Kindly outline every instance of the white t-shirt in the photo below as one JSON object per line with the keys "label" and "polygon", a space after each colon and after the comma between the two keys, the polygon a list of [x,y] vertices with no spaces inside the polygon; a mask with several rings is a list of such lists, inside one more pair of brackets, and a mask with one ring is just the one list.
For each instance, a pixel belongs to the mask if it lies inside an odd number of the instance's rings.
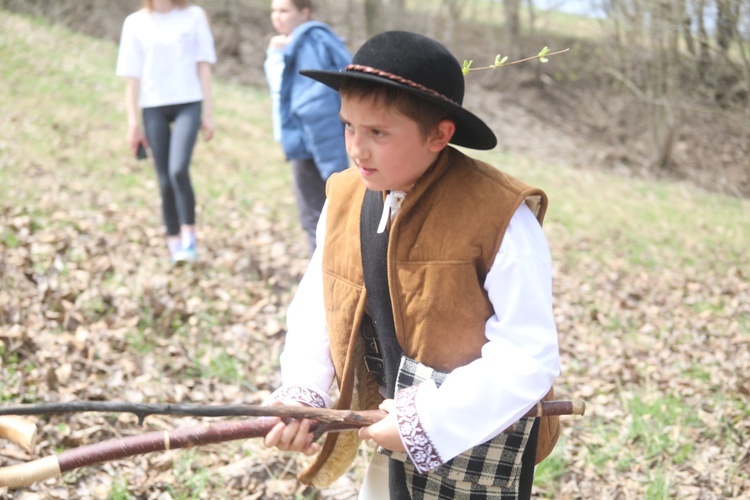
{"label": "white t-shirt", "polygon": [[197,62],[208,62],[212,64],[216,62],[214,43],[205,12],[199,6],[191,6],[184,8],[175,8],[167,13],[149,12],[144,8],[128,16],[124,22],[121,37],[116,72],[118,76],[140,78],[139,106],[143,108],[201,101],[203,96],[197,69]]}

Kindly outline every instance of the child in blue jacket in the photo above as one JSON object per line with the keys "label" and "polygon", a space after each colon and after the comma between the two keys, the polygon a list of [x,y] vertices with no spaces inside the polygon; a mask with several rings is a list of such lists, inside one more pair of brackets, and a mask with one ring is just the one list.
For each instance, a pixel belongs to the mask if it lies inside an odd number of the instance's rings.
{"label": "child in blue jacket", "polygon": [[326,86],[299,74],[299,69],[342,70],[351,60],[351,54],[340,39],[327,24],[311,20],[312,4],[311,0],[273,0],[271,19],[278,34],[270,40],[264,67],[271,92],[273,104],[274,137],[282,145],[284,152],[292,167],[293,185],[300,221],[307,234],[310,253],[315,249],[315,230],[325,199],[325,184],[329,176],[348,167],[348,159],[344,142],[343,126],[338,117],[340,95]]}

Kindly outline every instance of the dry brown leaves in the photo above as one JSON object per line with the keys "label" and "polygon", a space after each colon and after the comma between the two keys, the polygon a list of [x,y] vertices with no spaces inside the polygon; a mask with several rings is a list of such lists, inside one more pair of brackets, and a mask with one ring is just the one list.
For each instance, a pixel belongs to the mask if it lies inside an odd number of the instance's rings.
{"label": "dry brown leaves", "polygon": [[[42,167],[35,176],[41,194],[37,200],[0,207],[0,337],[2,352],[1,400],[14,403],[83,400],[123,400],[136,402],[259,403],[279,384],[277,360],[283,342],[285,308],[307,264],[306,249],[295,220],[274,220],[262,202],[243,209],[226,200],[212,201],[212,209],[222,215],[201,231],[201,261],[193,267],[170,267],[158,219],[158,206],[129,206],[114,193],[90,194],[93,202],[75,203],[69,191],[83,188],[62,183]],[[134,459],[75,472],[17,494],[19,498],[32,498],[37,491],[44,498],[106,497],[119,489],[140,498],[165,498],[195,494],[255,498],[288,498],[289,489],[300,489],[293,476],[299,467],[295,458],[264,449],[261,443],[248,441],[189,452],[177,451]],[[24,461],[100,440],[152,430],[198,424],[196,420],[149,416],[143,430],[132,415],[77,414],[39,417],[40,439],[32,457],[6,442],[0,443],[0,464]],[[154,182],[147,182],[125,198],[155,200]]]}
{"label": "dry brown leaves", "polygon": [[[258,403],[279,384],[276,361],[283,341],[285,308],[307,262],[296,220],[275,220],[261,202],[251,206],[244,217],[232,200],[212,200],[217,218],[202,231],[201,263],[193,267],[172,268],[167,264],[155,207],[123,206],[118,199],[101,208],[70,209],[71,195],[48,172],[40,171],[38,181],[46,193],[32,203],[2,207],[3,242],[0,246],[0,337],[3,343],[2,399],[13,403],[97,399],[154,402]],[[595,242],[567,240],[549,227],[554,255],[579,255],[576,259],[560,258],[555,275],[555,303],[564,367],[558,391],[588,401],[588,416],[569,421],[558,453],[565,459],[565,472],[554,482],[540,485],[538,493],[558,498],[643,498],[653,477],[648,468],[660,468],[672,483],[668,489],[678,498],[738,498],[749,493],[750,448],[748,415],[750,286],[744,268],[722,265],[714,269],[650,269],[633,265],[624,253],[604,261],[587,255]],[[140,498],[202,497],[291,498],[306,491],[293,478],[302,460],[264,449],[257,439],[244,442],[146,456],[81,470],[17,494],[19,498],[105,497],[121,490]],[[77,414],[39,418],[40,439],[35,457],[109,438],[143,432],[132,415]],[[656,448],[657,454],[631,463],[624,452],[611,449],[614,444],[638,452],[646,435],[628,431],[634,424],[632,401],[677,398],[681,408],[699,422],[696,426],[686,419],[670,424],[655,417],[651,432],[672,434],[674,447]],[[318,498],[351,498],[356,490],[360,467]],[[198,423],[192,419],[148,417],[146,429],[165,429]],[[0,451],[5,464],[35,458],[5,443]],[[689,444],[691,452],[680,464],[670,460],[669,453]]]}
{"label": "dry brown leaves", "polygon": [[[130,186],[82,168],[71,182],[57,165],[28,164],[22,184],[0,201],[0,399],[14,403],[87,399],[147,402],[258,403],[279,384],[277,360],[284,340],[284,311],[307,263],[305,243],[293,214],[293,201],[284,186],[272,190],[274,206],[248,184],[200,198],[200,263],[194,267],[170,268],[161,233],[154,175],[141,165],[125,164],[139,181]],[[750,496],[750,377],[750,290],[747,261],[721,255],[691,264],[670,261],[670,248],[639,249],[643,262],[634,259],[628,242],[592,241],[549,223],[547,228],[556,264],[554,286],[564,372],[557,385],[560,396],[587,400],[588,416],[567,419],[562,442],[540,470],[536,494],[563,499],[672,497],[677,498],[740,498]],[[149,455],[80,470],[19,492],[0,492],[18,498],[122,498],[125,493],[137,498],[278,498],[309,497],[346,499],[354,497],[367,459],[364,448],[355,468],[332,487],[318,493],[301,487],[294,478],[305,459],[265,449],[259,439]],[[0,465],[21,462],[77,446],[114,437],[199,423],[194,419],[149,417],[143,430],[132,415],[77,414],[39,418],[40,439],[32,457],[9,443],[0,443]],[[196,169],[198,191],[216,171]],[[540,473],[556,461],[561,469],[546,480]],[[224,168],[218,175],[239,180],[239,171]]]}
{"label": "dry brown leaves", "polygon": [[[285,308],[307,262],[296,221],[271,220],[260,203],[252,208],[252,225],[236,215],[238,210],[227,200],[212,201],[223,216],[203,231],[200,265],[173,269],[167,264],[154,209],[111,206],[102,210],[62,210],[69,197],[51,192],[33,204],[2,207],[3,243],[1,247],[0,334],[3,344],[2,399],[14,403],[84,399],[150,402],[258,403],[279,384],[276,361],[283,342]],[[562,260],[555,270],[555,303],[565,370],[557,389],[563,395],[587,400],[588,416],[569,421],[557,453],[565,460],[565,471],[555,482],[541,484],[537,492],[557,498],[644,498],[656,467],[670,479],[669,491],[679,498],[739,498],[749,493],[750,425],[748,419],[750,286],[744,269],[725,265],[712,269],[638,269],[623,254],[605,261],[587,255],[592,242],[563,240],[552,226],[549,230],[555,255],[579,254],[579,258]],[[103,498],[123,490],[138,498],[200,497],[291,498],[298,494],[312,494],[293,479],[303,460],[265,449],[257,439],[244,442],[139,457],[74,472],[17,494],[17,498]],[[34,457],[110,438],[143,432],[132,415],[77,414],[39,418],[40,439]],[[633,416],[633,401],[656,402],[661,398],[679,400],[677,415],[691,414],[672,423],[653,417],[652,433],[672,436],[672,443],[633,463],[616,445],[637,453],[649,435],[628,430],[644,415]],[[317,498],[351,498],[355,493],[361,466]],[[145,421],[148,430],[196,424],[198,420],[151,416]],[[0,453],[4,464],[34,459],[12,445],[3,444]],[[668,455],[688,445],[691,452],[679,464]]]}
{"label": "dry brown leaves", "polygon": [[[567,429],[564,455],[568,466],[559,490],[550,492],[554,498],[663,498],[647,488],[655,481],[668,482],[661,490],[671,498],[745,498],[750,495],[750,406],[748,402],[750,351],[750,267],[717,259],[714,266],[686,268],[675,262],[669,267],[638,266],[615,248],[609,261],[586,257],[602,250],[589,248],[593,242],[562,241],[552,252],[562,255],[573,252],[584,256],[556,268],[556,310],[565,372],[561,378],[567,392],[588,401],[588,415]],[[650,249],[656,253],[670,250]]]}
{"label": "dry brown leaves", "polygon": [[[121,194],[104,190],[87,194],[85,186],[64,182],[40,166],[33,179],[41,193],[38,199],[1,206],[0,254],[0,339],[2,343],[2,399],[12,403],[85,399],[148,402],[257,403],[279,384],[277,360],[284,338],[284,311],[308,260],[296,220],[259,202],[241,206],[232,196],[210,200],[212,217],[201,231],[201,262],[194,267],[170,268],[164,251],[152,180]],[[645,498],[653,481],[669,482],[662,490],[678,498],[739,498],[750,494],[750,425],[747,402],[750,391],[750,289],[746,267],[717,259],[714,266],[653,268],[636,262],[611,243],[575,239],[553,224],[547,227],[555,260],[555,304],[565,371],[557,386],[561,396],[587,400],[588,416],[568,420],[556,456],[565,463],[559,477],[538,483],[537,494],[560,498]],[[124,491],[138,498],[206,497],[291,498],[299,494],[342,499],[353,497],[366,460],[364,449],[356,468],[333,487],[318,493],[302,488],[293,477],[305,460],[264,449],[259,439],[151,455],[80,470],[14,494],[19,498],[105,498]],[[39,418],[40,440],[32,457],[13,445],[1,443],[0,455],[3,465],[114,437],[195,424],[197,420],[149,416],[143,430],[132,415],[77,414]],[[654,257],[669,250],[648,249]]]}

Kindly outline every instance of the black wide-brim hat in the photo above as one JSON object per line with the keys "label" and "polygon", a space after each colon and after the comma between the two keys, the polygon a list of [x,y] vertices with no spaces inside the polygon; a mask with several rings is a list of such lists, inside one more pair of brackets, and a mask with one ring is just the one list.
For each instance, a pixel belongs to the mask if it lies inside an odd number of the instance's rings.
{"label": "black wide-brim hat", "polygon": [[478,117],[462,107],[464,92],[464,77],[461,66],[454,56],[440,43],[423,35],[402,31],[389,31],[376,35],[363,44],[353,57],[352,63],[341,71],[302,70],[300,74],[314,79],[338,91],[344,79],[351,78],[370,81],[399,88],[425,99],[446,110],[456,126],[456,130],[450,142],[456,145],[481,150],[489,150],[496,146],[497,138],[490,128]]}

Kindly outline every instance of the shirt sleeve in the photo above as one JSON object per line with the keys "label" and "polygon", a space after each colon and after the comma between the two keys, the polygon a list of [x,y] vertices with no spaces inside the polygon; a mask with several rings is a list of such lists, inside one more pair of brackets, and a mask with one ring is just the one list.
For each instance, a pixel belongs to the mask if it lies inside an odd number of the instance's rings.
{"label": "shirt sleeve", "polygon": [[126,77],[141,78],[144,62],[144,57],[142,48],[137,39],[135,25],[137,20],[133,15],[128,16],[123,24],[120,41],[116,70],[116,75]]}
{"label": "shirt sleeve", "polygon": [[[282,377],[282,387],[274,393],[271,398],[280,399],[279,395],[287,395],[300,392],[318,396],[320,401],[324,402],[327,408],[333,404],[328,394],[335,375],[329,344],[323,299],[322,270],[323,235],[325,231],[325,217],[327,209],[327,204],[322,210],[317,229],[317,247],[287,311],[287,330],[285,346],[280,358]],[[288,397],[304,403],[311,404],[306,400]]]}
{"label": "shirt sleeve", "polygon": [[[516,421],[545,396],[560,371],[558,338],[552,308],[551,259],[547,242],[540,225],[528,207],[524,203],[513,216],[498,254],[485,282],[485,288],[496,313],[487,321],[485,332],[488,341],[482,349],[480,358],[451,372],[438,390],[432,381],[399,392],[396,396],[399,431],[410,457],[419,471],[424,472],[497,435]],[[431,444],[432,456],[423,454],[425,438]],[[414,415],[417,421],[417,432],[424,434],[414,439]]]}
{"label": "shirt sleeve", "polygon": [[284,69],[284,63],[283,50],[278,48],[268,48],[266,54],[266,58],[264,62],[264,69],[268,84],[272,103],[272,117],[274,138],[277,142],[281,142],[280,96],[282,80],[282,76]]}
{"label": "shirt sleeve", "polygon": [[199,14],[197,24],[197,43],[196,62],[207,62],[212,64],[216,63],[216,55],[213,36],[209,26],[207,17],[204,10],[199,7],[195,7],[199,10]]}

